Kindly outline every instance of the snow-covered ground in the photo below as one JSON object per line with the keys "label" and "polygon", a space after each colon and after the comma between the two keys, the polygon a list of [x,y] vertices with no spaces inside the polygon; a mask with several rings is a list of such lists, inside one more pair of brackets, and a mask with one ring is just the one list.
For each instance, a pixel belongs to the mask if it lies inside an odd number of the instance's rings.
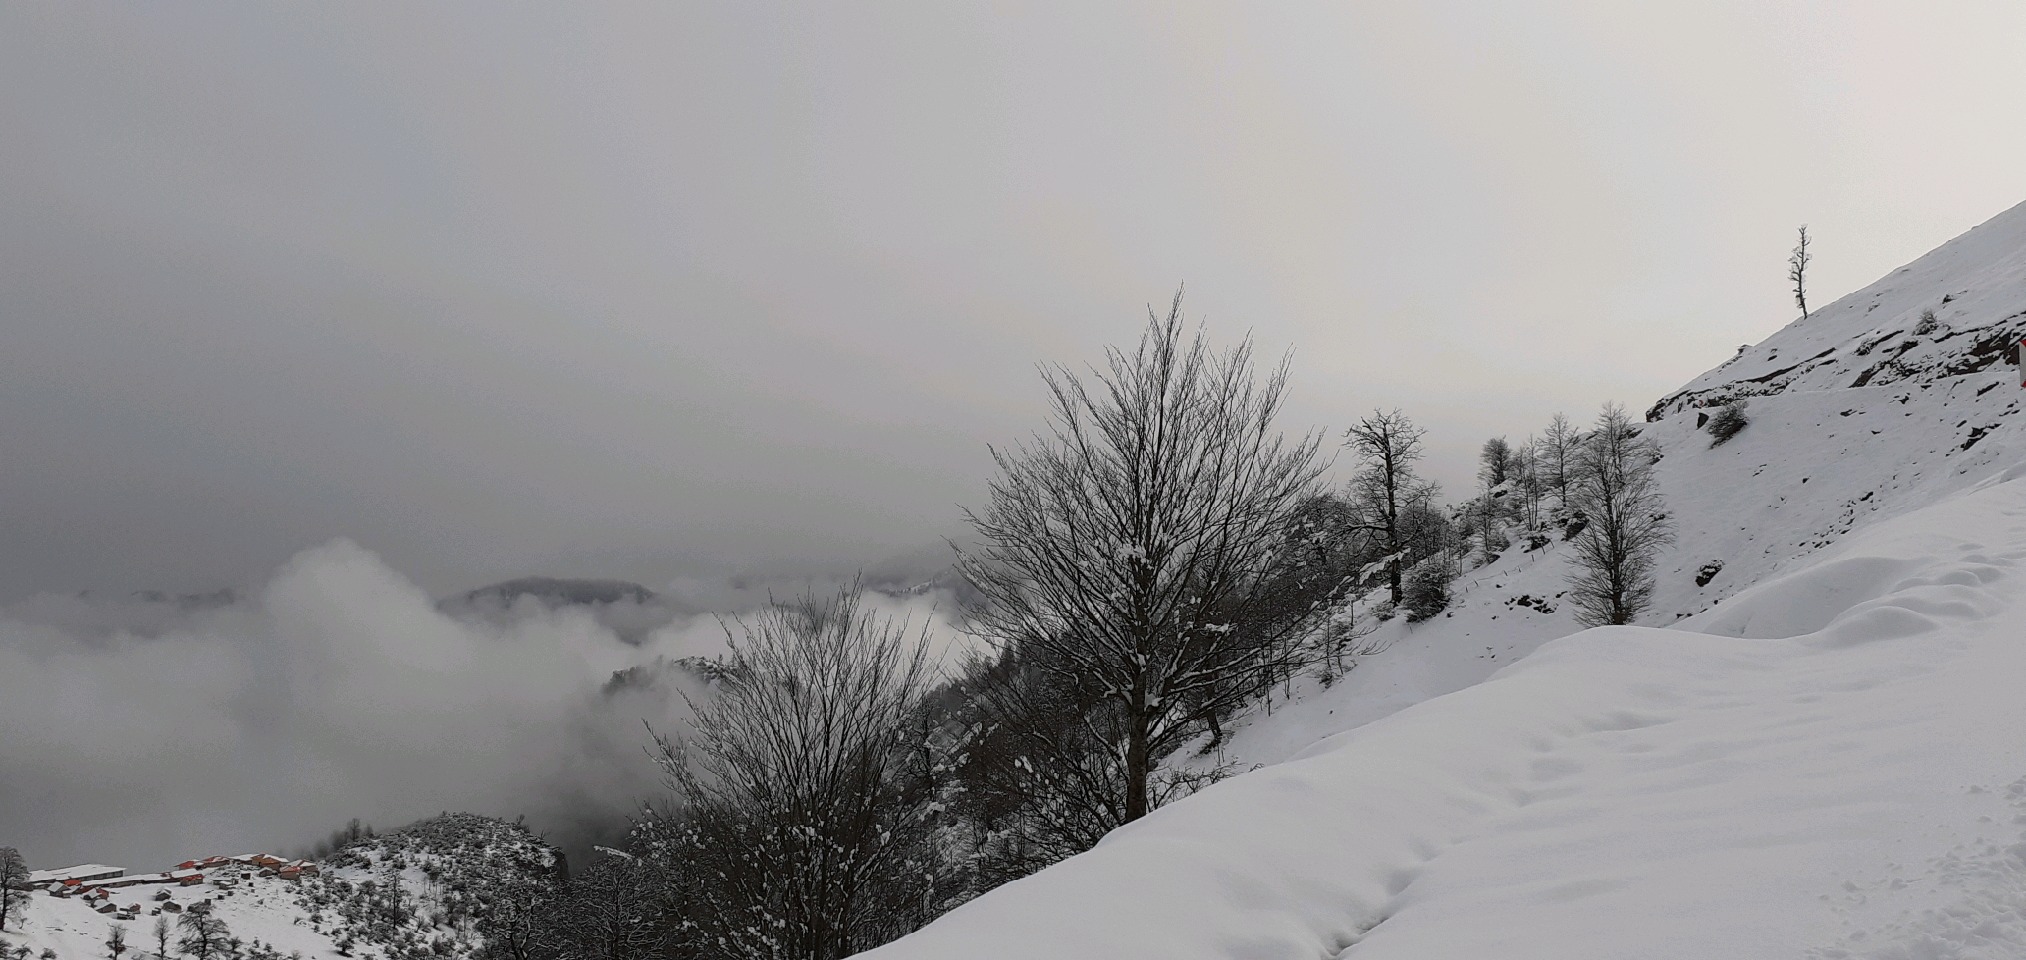
{"label": "snow-covered ground", "polygon": [[[1219,784],[1111,836],[1095,850],[988,895],[874,956],[885,957],[1644,957],[2021,957],[2026,947],[2026,766],[2014,733],[2026,728],[2026,652],[2017,623],[2026,610],[2026,482],[2006,481],[1887,522],[1826,551],[1817,563],[1744,592],[1674,628],[1601,628],[1551,642],[1484,682],[1324,740],[1285,762]],[[1851,577],[1871,589],[1823,589]]]}
{"label": "snow-covered ground", "polygon": [[[556,852],[519,824],[459,812],[430,818],[389,833],[354,838],[322,861],[318,874],[295,879],[248,864],[251,854],[220,865],[200,864],[202,884],[148,883],[109,889],[110,901],[52,896],[40,889],[25,896],[26,909],[0,938],[0,948],[16,950],[25,945],[33,956],[50,949],[61,960],[86,960],[107,955],[105,941],[113,925],[126,927],[129,952],[123,960],[147,960],[157,953],[152,929],[158,917],[171,924],[170,954],[178,955],[176,921],[204,903],[253,957],[255,945],[304,960],[384,960],[391,957],[468,957],[484,946],[476,924],[489,910],[497,883],[547,875],[556,865]],[[135,915],[131,920],[97,912],[106,901]],[[384,908],[397,887],[402,908],[392,914]]]}
{"label": "snow-covered ground", "polygon": [[[1423,624],[1382,626],[1384,649],[1327,690],[1310,686],[1239,729],[1222,759],[1257,768],[1116,832],[1091,852],[993,892],[872,956],[883,958],[1641,957],[2014,958],[2026,956],[2026,759],[2015,740],[2026,721],[2026,643],[2026,442],[2016,420],[2022,392],[2002,348],[2026,331],[2026,204],[1755,345],[1656,405],[1645,431],[1664,451],[1658,474],[1680,537],[1664,557],[1649,626],[1578,630],[1563,602],[1564,547],[1510,552],[1464,578],[1451,613]],[[1713,405],[1749,396],[1750,427],[1720,447],[1697,427]]]}
{"label": "snow-covered ground", "polygon": [[171,926],[170,956],[177,956],[175,924],[181,913],[161,913],[161,903],[153,898],[163,890],[183,909],[207,899],[215,916],[223,920],[231,935],[250,945],[257,941],[270,946],[283,956],[299,953],[306,960],[331,960],[339,957],[333,938],[312,929],[306,918],[307,911],[297,904],[297,882],[258,876],[254,870],[207,874],[207,882],[193,886],[141,885],[111,890],[111,903],[141,907],[137,918],[125,922],[96,912],[97,902],[76,897],[58,898],[39,891],[27,896],[25,913],[0,936],[0,944],[28,947],[38,957],[44,949],[53,950],[59,960],[88,960],[107,956],[105,944],[111,926],[126,927],[128,948],[125,960],[140,960],[157,956],[152,930],[157,918],[165,915]]}

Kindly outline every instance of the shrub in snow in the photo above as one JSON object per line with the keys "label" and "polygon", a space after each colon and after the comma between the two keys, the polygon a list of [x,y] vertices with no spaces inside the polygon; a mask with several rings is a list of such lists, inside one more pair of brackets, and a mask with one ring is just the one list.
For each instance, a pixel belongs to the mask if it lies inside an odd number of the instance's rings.
{"label": "shrub in snow", "polygon": [[1402,608],[1406,611],[1407,622],[1414,623],[1424,621],[1443,611],[1449,602],[1450,567],[1443,558],[1437,557],[1422,561],[1409,571],[1403,584]]}
{"label": "shrub in snow", "polygon": [[1710,419],[1706,429],[1713,438],[1712,447],[1722,444],[1743,430],[1750,422],[1745,412],[1747,404],[1745,400],[1735,400],[1721,408],[1717,414]]}
{"label": "shrub in snow", "polygon": [[1933,309],[1929,308],[1921,312],[1918,323],[1912,332],[1917,336],[1924,336],[1932,333],[1940,326]]}
{"label": "shrub in snow", "polygon": [[1482,546],[1485,566],[1495,562],[1499,555],[1511,546],[1510,540],[1503,531],[1493,528],[1485,531],[1482,538]]}

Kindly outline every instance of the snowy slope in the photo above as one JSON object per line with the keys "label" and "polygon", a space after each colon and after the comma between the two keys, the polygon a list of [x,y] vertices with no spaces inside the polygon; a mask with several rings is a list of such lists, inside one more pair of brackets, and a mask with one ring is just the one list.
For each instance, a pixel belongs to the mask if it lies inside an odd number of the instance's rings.
{"label": "snowy slope", "polygon": [[2007,349],[2026,329],[2026,204],[2004,212],[1867,287],[1814,312],[1686,385],[1681,391],[1659,402],[1648,416],[1719,404],[1730,397],[1763,395],[1790,390],[1825,390],[1846,387],[1883,386],[1910,380],[1934,380],[1989,370],[2001,364]]}
{"label": "snowy slope", "polygon": [[[2026,656],[2014,623],[2026,610],[2026,483],[2006,481],[1885,523],[1825,552],[1820,563],[1759,586],[1673,629],[1603,628],[1555,641],[1486,682],[1324,741],[1292,760],[1223,783],[1114,834],[1095,850],[986,896],[873,957],[1076,957],[1703,958],[1714,956],[2015,957],[2026,953],[2026,765],[2006,732],[2026,725],[2026,699],[2016,695]],[[1870,594],[1823,590],[1823,570],[1861,570]]]}
{"label": "snowy slope", "polygon": [[[28,946],[34,955],[47,948],[63,959],[103,957],[109,928],[116,923],[127,928],[129,948],[152,958],[154,919],[165,915],[172,926],[172,954],[178,913],[162,913],[161,892],[184,910],[205,902],[234,938],[308,960],[384,960],[407,957],[460,958],[475,955],[484,945],[476,923],[491,907],[490,897],[500,882],[547,877],[557,866],[558,853],[521,825],[470,814],[445,813],[387,833],[353,840],[322,861],[320,875],[290,880],[242,863],[202,867],[203,884],[145,884],[112,889],[110,902],[119,907],[138,906],[136,919],[125,921],[95,911],[100,904],[80,897],[57,898],[39,890],[27,896],[28,909],[21,923],[0,936],[0,946]],[[377,906],[397,887],[403,907],[398,921],[386,916]]]}
{"label": "snowy slope", "polygon": [[[1753,584],[1798,564],[1858,528],[1935,501],[2026,457],[2026,438],[2017,421],[2022,395],[2008,366],[1973,374],[1880,387],[1787,392],[1750,399],[1751,425],[1728,442],[1713,448],[1691,408],[1642,427],[1665,453],[1656,471],[1679,535],[1662,559],[1654,609],[1646,621],[1660,626],[1707,609]],[[1389,622],[1372,638],[1383,649],[1329,690],[1304,689],[1296,703],[1275,705],[1273,717],[1259,717],[1237,733],[1224,759],[1246,765],[1279,761],[1317,739],[1477,682],[1545,642],[1580,629],[1561,602],[1567,570],[1564,545],[1558,542],[1541,552],[1510,549],[1498,562],[1464,575],[1449,615],[1422,625]],[[1698,574],[1712,562],[1722,566],[1706,584],[1697,584]],[[2026,288],[2016,302],[2026,308]]]}
{"label": "snowy slope", "polygon": [[[283,956],[299,953],[306,960],[340,960],[333,938],[310,927],[293,882],[256,876],[251,870],[242,878],[217,877],[223,884],[206,883],[188,887],[145,885],[112,890],[112,902],[120,905],[137,904],[142,908],[136,920],[122,921],[95,912],[95,906],[80,898],[58,898],[39,892],[30,895],[22,922],[0,937],[0,944],[28,946],[38,957],[44,949],[52,949],[60,960],[89,960],[106,956],[105,939],[114,923],[127,928],[128,960],[156,957],[152,930],[161,906],[153,898],[158,891],[167,890],[180,907],[211,900],[213,913],[224,921],[232,936],[251,944],[256,941],[274,948]],[[166,914],[171,926],[170,953],[176,955],[174,926],[179,914]]]}
{"label": "snowy slope", "polygon": [[[2026,957],[2026,834],[2026,767],[1991,730],[2018,729],[2011,623],[2026,592],[2012,564],[2026,555],[2026,483],[1974,487],[2026,461],[2016,414],[2022,394],[2002,350],[2026,325],[2026,204],[1741,353],[1655,406],[1645,430],[1663,450],[1658,476],[1680,535],[1662,561],[1652,628],[1577,631],[1563,603],[1564,548],[1508,554],[1466,577],[1449,616],[1381,628],[1385,648],[1327,691],[1310,686],[1244,725],[1219,760],[1261,767],[1116,833],[1095,851],[992,893],[878,956],[1219,957],[1697,956]],[[1697,427],[1706,407],[1749,396],[1752,425],[1721,447]]]}

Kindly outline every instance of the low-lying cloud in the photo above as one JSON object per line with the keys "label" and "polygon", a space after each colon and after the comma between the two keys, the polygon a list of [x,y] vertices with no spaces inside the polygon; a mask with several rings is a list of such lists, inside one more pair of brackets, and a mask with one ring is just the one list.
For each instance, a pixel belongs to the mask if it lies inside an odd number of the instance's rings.
{"label": "low-lying cloud", "polygon": [[[655,621],[655,610],[625,610],[618,630],[590,608],[515,604],[509,617],[470,617],[445,609],[369,551],[339,540],[296,556],[254,595],[100,600],[43,596],[0,610],[0,844],[17,846],[37,866],[97,860],[143,869],[214,853],[302,848],[355,816],[384,828],[450,809],[528,819],[529,825],[566,844],[582,844],[660,794],[660,776],[646,755],[644,722],[680,732],[687,712],[682,694],[703,692],[684,670],[646,671],[652,681],[611,689],[614,671],[724,652],[726,635],[718,616],[671,605],[658,626],[626,637],[627,627]],[[959,641],[947,615],[950,603],[930,595],[869,595],[868,605],[928,631],[942,650]],[[750,598],[751,586],[721,592]]]}

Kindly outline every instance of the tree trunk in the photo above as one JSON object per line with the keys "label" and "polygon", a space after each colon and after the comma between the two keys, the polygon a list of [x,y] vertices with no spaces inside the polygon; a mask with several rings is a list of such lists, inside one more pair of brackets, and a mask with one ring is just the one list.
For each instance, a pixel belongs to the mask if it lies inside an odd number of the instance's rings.
{"label": "tree trunk", "polygon": [[1148,717],[1143,707],[1135,704],[1130,716],[1126,752],[1126,800],[1123,822],[1133,822],[1148,813],[1149,773]]}

